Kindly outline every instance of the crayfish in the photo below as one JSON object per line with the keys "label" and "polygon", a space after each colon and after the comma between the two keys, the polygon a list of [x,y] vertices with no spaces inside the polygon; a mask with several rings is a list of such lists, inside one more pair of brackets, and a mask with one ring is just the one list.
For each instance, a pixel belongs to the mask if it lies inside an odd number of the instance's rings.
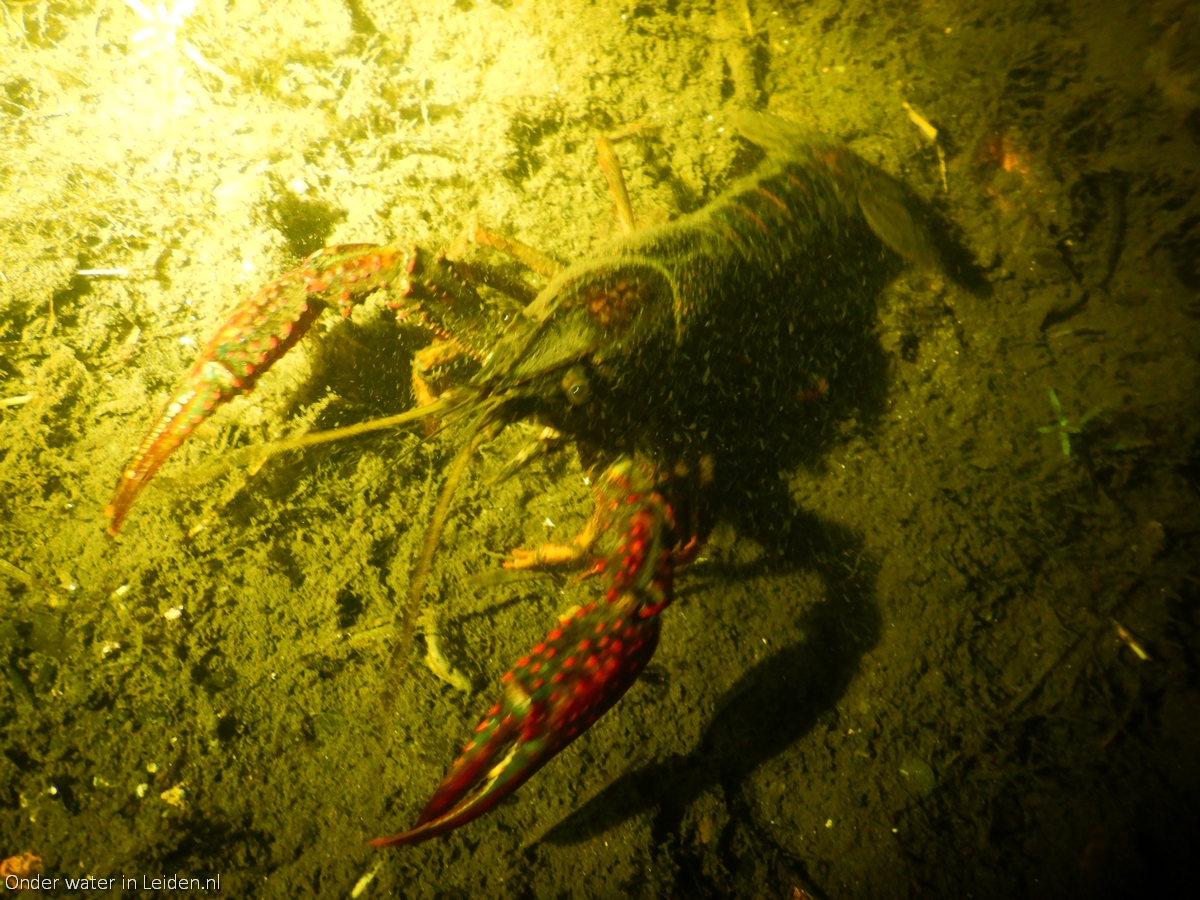
{"label": "crayfish", "polygon": [[[530,250],[497,238],[490,243],[543,270],[550,281],[501,332],[484,326],[487,311],[473,283],[481,270],[446,253],[431,253],[411,243],[338,245],[321,250],[241,304],[204,349],[126,468],[106,514],[115,535],[140,490],[191,431],[225,401],[249,390],[330,305],[344,312],[378,290],[405,316],[418,311],[442,340],[419,354],[414,366],[418,397],[463,443],[447,478],[410,585],[410,607],[419,601],[458,478],[478,444],[515,421],[536,421],[559,441],[574,440],[595,472],[596,511],[573,543],[514,552],[507,567],[579,566],[596,579],[595,599],[562,620],[503,677],[504,689],[410,830],[371,842],[377,847],[416,843],[450,831],[476,818],[512,792],[619,700],[647,665],[657,646],[661,613],[671,603],[674,574],[696,556],[709,528],[702,495],[728,454],[730,427],[750,431],[763,414],[799,415],[807,393],[788,383],[799,372],[837,375],[837,328],[865,315],[851,286],[872,260],[892,254],[922,267],[936,262],[929,239],[897,183],[832,139],[771,116],[743,112],[735,124],[744,139],[766,152],[759,166],[707,205],[670,223],[636,230],[611,148],[599,143],[626,233],[592,258],[561,268]],[[424,376],[456,354],[475,358],[479,368],[469,380],[438,392]]]}

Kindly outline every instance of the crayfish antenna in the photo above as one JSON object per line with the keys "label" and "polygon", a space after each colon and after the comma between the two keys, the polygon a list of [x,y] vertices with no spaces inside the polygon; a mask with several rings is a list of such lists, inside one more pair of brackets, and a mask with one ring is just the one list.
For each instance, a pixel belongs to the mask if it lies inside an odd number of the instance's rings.
{"label": "crayfish antenna", "polygon": [[421,551],[409,580],[409,588],[404,605],[398,610],[396,618],[398,638],[391,657],[388,685],[382,697],[385,709],[391,707],[401,682],[415,626],[417,611],[420,607],[437,548],[461,477],[474,452],[488,435],[482,431],[476,431],[454,460],[426,531]]}
{"label": "crayfish antenna", "polygon": [[554,428],[547,426],[542,429],[534,440],[528,443],[495,473],[484,481],[484,486],[489,487],[505,481],[520,471],[533,461],[561,449],[565,441],[561,432]]}

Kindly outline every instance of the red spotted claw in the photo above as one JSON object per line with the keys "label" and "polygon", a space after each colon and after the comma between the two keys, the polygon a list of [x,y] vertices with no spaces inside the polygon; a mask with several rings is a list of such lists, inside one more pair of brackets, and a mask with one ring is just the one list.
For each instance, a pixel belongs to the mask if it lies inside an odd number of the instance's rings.
{"label": "red spotted claw", "polygon": [[479,321],[480,298],[442,254],[430,254],[411,244],[341,244],[313,252],[301,265],[244,300],[206,345],[125,468],[112,501],[104,509],[110,534],[117,534],[139,492],[194,429],[225,402],[252,389],[260,377],[304,335],[326,307],[337,305],[344,315],[378,289],[393,288],[390,305],[400,309],[402,317],[418,310],[439,335],[448,320],[457,326],[456,353],[480,354],[474,343],[486,346],[493,336],[484,332],[476,337],[469,325]]}
{"label": "red spotted claw", "polygon": [[[598,481],[596,512],[573,547],[552,546],[530,554],[518,553],[510,566],[522,568],[572,562],[591,563],[587,573],[600,576],[604,596],[567,616],[504,676],[504,693],[485,718],[409,831],[371,841],[375,848],[415,844],[446,833],[482,815],[525,782],[617,702],[644,670],[658,644],[661,611],[671,602],[673,574],[697,542],[681,547],[673,509],[657,488],[657,472],[648,462],[624,458],[607,469]],[[603,543],[604,553],[591,555],[592,544]]]}

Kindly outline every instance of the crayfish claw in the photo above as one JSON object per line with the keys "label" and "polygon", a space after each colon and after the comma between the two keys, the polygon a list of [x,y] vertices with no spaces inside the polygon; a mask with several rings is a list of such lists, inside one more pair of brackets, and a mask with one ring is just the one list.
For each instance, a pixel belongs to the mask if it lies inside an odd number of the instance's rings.
{"label": "crayfish claw", "polygon": [[[514,773],[509,771],[522,744],[514,738],[518,729],[511,715],[488,739],[472,741],[459,758],[411,828],[405,832],[371,840],[370,845],[377,848],[403,846],[418,843],[447,833],[485,813],[537,770],[530,770],[518,783],[507,786]],[[484,772],[483,767],[502,751],[504,755],[500,762]]]}
{"label": "crayfish claw", "polygon": [[456,760],[410,830],[371,841],[373,847],[411,845],[444,834],[479,817],[515,790],[586,730],[624,695],[650,660],[658,644],[659,618],[655,612],[643,618],[644,608],[633,594],[625,594],[614,602],[589,603],[561,622],[504,676],[505,692],[476,728],[476,734]]}
{"label": "crayfish claw", "polygon": [[418,253],[415,245],[348,244],[331,246],[309,255],[300,267],[279,277],[239,304],[218,331],[207,342],[124,470],[113,499],[105,509],[109,535],[116,535],[137,495],[193,430],[212,415],[221,404],[252,389],[260,377],[301,339],[328,305],[337,305],[346,314],[367,296],[394,283],[405,285]]}

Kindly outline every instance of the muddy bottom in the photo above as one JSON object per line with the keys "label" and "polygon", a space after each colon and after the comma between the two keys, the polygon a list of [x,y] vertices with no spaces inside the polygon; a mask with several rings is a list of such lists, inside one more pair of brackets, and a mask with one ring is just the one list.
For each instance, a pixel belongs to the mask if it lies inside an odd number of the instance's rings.
{"label": "muddy bottom", "polygon": [[[36,0],[0,5],[0,643],[0,860],[13,877],[49,877],[49,896],[83,894],[78,878],[113,896],[151,896],[154,878],[199,878],[175,891],[239,896],[764,898],[1185,897],[1200,873],[1200,329],[1200,12],[1188,2],[647,2],[337,2],[140,5]],[[496,575],[510,549],[570,539],[593,509],[587,471],[570,443],[495,486],[488,482],[536,433],[516,426],[481,448],[458,489],[400,684],[384,702],[411,569],[457,442],[418,428],[381,431],[248,464],[239,450],[411,409],[413,356],[431,336],[375,298],[346,319],[329,314],[253,391],[209,419],[161,470],[112,539],[102,513],[128,460],[194,355],[239,300],[324,245],[405,239],[445,247],[473,220],[566,262],[585,258],[619,233],[594,139],[615,135],[637,222],[655,224],[700,209],[756,159],[730,123],[746,107],[819,128],[902,181],[942,235],[942,272],[901,269],[869,298],[875,309],[860,369],[796,383],[797,423],[743,424],[709,497],[717,524],[699,559],[681,573],[656,658],[625,699],[512,797],[445,839],[379,852],[367,840],[408,828],[500,690],[500,676],[569,609],[592,598],[586,579]],[[775,372],[786,359],[746,360]]]}

